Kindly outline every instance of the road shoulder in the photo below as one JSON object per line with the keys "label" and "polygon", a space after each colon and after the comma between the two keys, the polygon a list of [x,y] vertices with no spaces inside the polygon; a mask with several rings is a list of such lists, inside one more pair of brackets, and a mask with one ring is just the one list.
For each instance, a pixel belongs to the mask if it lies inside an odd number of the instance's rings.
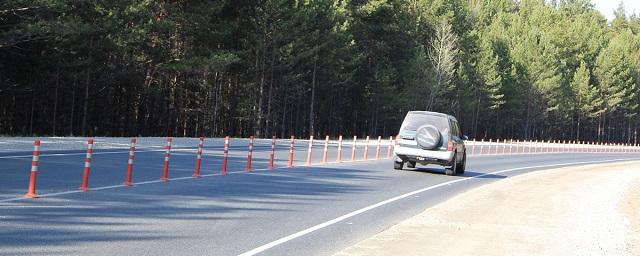
{"label": "road shoulder", "polygon": [[429,209],[341,252],[337,255],[638,255],[639,228],[640,180],[640,162],[620,163],[561,168],[529,173],[506,179],[468,191]]}

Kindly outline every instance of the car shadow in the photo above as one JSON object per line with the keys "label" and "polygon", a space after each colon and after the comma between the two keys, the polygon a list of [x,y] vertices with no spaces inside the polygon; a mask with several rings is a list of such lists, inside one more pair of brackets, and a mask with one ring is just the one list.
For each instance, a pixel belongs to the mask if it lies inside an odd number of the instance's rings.
{"label": "car shadow", "polygon": [[[502,179],[507,177],[507,176],[495,174],[490,174],[474,171],[472,171],[466,170],[464,174],[460,175],[456,175],[456,177],[472,177],[486,179]],[[402,170],[406,171],[417,172],[438,175],[446,175],[445,172],[445,168],[440,167],[436,167],[426,166],[428,167],[406,168]]]}

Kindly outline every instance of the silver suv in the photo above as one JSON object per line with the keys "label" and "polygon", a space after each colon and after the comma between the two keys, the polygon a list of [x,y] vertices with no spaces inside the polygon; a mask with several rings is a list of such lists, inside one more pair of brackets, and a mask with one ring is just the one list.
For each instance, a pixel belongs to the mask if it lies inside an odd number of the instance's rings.
{"label": "silver suv", "polygon": [[410,111],[406,116],[401,126],[394,152],[395,157],[394,162],[394,169],[401,170],[406,162],[408,168],[415,168],[417,162],[422,165],[435,164],[446,167],[445,174],[450,175],[463,174],[466,166],[466,149],[463,141],[467,139],[460,131],[458,123],[454,117],[450,115],[440,113],[423,111]]}

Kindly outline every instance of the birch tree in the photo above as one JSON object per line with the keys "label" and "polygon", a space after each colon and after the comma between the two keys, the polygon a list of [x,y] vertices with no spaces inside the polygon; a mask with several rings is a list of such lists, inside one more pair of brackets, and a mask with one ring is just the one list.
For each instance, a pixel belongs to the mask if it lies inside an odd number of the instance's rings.
{"label": "birch tree", "polygon": [[444,20],[436,25],[435,30],[435,35],[433,39],[430,43],[431,49],[429,55],[435,74],[434,84],[430,86],[430,92],[425,108],[429,111],[433,110],[436,99],[443,88],[445,86],[450,82],[451,77],[454,72],[454,68],[456,63],[457,40],[457,36],[453,33],[451,24],[448,21]]}

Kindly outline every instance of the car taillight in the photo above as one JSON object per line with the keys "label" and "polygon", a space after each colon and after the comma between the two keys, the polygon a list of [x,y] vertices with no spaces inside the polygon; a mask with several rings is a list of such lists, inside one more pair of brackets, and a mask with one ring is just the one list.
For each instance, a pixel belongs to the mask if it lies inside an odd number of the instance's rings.
{"label": "car taillight", "polygon": [[448,143],[447,151],[453,151],[453,143],[454,142],[450,141]]}

